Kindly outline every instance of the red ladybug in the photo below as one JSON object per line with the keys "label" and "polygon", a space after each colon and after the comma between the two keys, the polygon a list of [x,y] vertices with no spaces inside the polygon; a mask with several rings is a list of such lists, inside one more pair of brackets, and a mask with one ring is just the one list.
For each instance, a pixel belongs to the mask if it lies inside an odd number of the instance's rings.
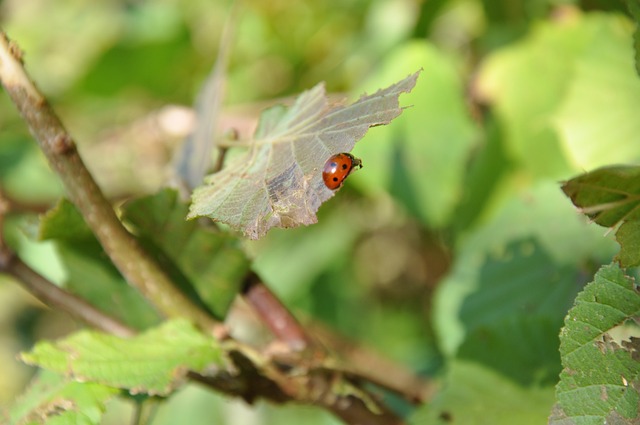
{"label": "red ladybug", "polygon": [[324,183],[329,189],[334,190],[340,188],[344,181],[357,165],[360,169],[362,165],[361,160],[348,153],[340,153],[330,157],[325,163],[322,175]]}

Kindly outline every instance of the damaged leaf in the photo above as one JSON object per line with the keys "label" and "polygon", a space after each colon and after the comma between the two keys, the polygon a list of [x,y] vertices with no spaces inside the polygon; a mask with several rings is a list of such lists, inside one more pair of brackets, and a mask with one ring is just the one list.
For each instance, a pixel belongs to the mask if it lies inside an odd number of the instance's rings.
{"label": "damaged leaf", "polygon": [[221,349],[215,340],[202,334],[186,321],[178,320],[164,323],[133,338],[125,339],[95,331],[80,331],[64,339],[54,342],[39,342],[31,352],[21,354],[21,358],[25,363],[63,374],[69,379],[81,382],[92,382],[116,388],[127,389],[131,394],[144,393],[151,395],[167,395],[183,380],[189,370],[199,372],[212,367],[224,368],[226,363]]}
{"label": "damaged leaf", "polygon": [[398,99],[400,94],[408,92],[415,86],[418,72],[395,84],[372,95],[365,95],[351,105],[329,105],[322,83],[302,94],[291,108],[275,107],[265,112],[248,150],[221,171],[206,178],[205,184],[194,191],[188,219],[205,216],[230,225],[252,239],[259,239],[272,227],[288,228],[317,223],[316,213],[321,204],[333,196],[334,192],[326,187],[322,178],[323,167],[328,157],[341,152],[349,152],[370,127],[387,124],[402,112]]}
{"label": "damaged leaf", "polygon": [[640,420],[640,359],[638,352],[640,339],[636,337],[638,328],[633,324],[628,330],[624,328],[625,323],[640,318],[640,293],[633,280],[616,265],[612,264],[601,268],[595,276],[594,282],[588,284],[576,299],[575,305],[565,319],[565,325],[560,334],[560,352],[564,369],[561,374],[556,390],[557,403],[550,418],[550,424],[637,424]]}
{"label": "damaged leaf", "polygon": [[634,166],[612,166],[601,168],[574,178],[563,184],[562,188],[564,192],[580,210],[598,224],[616,230],[616,239],[622,248],[616,257],[622,267],[632,267],[640,265],[640,211],[640,167]]}

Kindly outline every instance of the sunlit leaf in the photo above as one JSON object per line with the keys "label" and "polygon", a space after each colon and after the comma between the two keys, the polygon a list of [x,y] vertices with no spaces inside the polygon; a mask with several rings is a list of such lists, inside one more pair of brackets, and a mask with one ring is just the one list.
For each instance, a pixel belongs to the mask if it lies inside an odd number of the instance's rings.
{"label": "sunlit leaf", "polygon": [[635,61],[636,71],[640,76],[640,2],[637,0],[626,0],[625,2],[636,24],[636,28],[634,34],[634,39]]}
{"label": "sunlit leaf", "polygon": [[640,109],[640,79],[634,69],[633,50],[631,41],[632,27],[627,18],[610,16],[606,18],[592,18],[592,33],[588,45],[577,59],[564,100],[560,107],[554,120],[561,135],[563,146],[578,169],[591,169],[609,164],[624,163],[640,160],[640,122],[637,118],[637,114]]}
{"label": "sunlit leaf", "polygon": [[612,228],[619,226],[616,231],[616,238],[620,246],[620,252],[616,258],[624,268],[640,265],[640,195],[640,167],[634,166],[616,166],[603,168],[582,175],[570,180],[564,184],[562,188],[565,193],[580,210],[601,226]]}
{"label": "sunlit leaf", "polygon": [[533,28],[530,35],[518,43],[511,44],[488,57],[481,69],[476,88],[481,97],[494,105],[505,132],[505,145],[510,156],[535,176],[549,176],[555,178],[565,178],[581,169],[587,169],[640,157],[639,127],[636,112],[640,106],[640,80],[633,71],[631,47],[629,41],[631,30],[628,20],[620,16],[600,14],[586,14],[572,9],[556,20],[541,23]]}
{"label": "sunlit leaf", "polygon": [[11,408],[9,425],[28,424],[80,424],[95,425],[100,424],[100,420],[104,411],[104,403],[119,392],[120,390],[99,384],[89,382],[85,383],[77,382],[67,379],[61,375],[42,369],[33,380],[30,386]]}
{"label": "sunlit leaf", "polygon": [[322,170],[327,159],[333,154],[351,151],[357,141],[373,126],[387,124],[402,112],[398,101],[399,95],[412,90],[418,76],[417,72],[398,83],[370,95],[365,95],[351,105],[330,105],[325,95],[324,85],[320,85],[302,94],[290,109],[278,108],[268,111],[263,118],[247,153],[226,166],[222,171],[206,178],[205,185],[195,189],[188,218],[204,216],[226,223],[253,239],[261,238],[271,227],[292,227],[317,223],[316,212],[322,203],[335,194],[326,187],[322,178]]}
{"label": "sunlit leaf", "polygon": [[615,341],[613,330],[628,320],[640,318],[640,293],[636,284],[617,265],[607,265],[596,274],[594,281],[586,286],[576,299],[575,307],[571,309],[565,320],[565,325],[560,336],[560,351],[564,368],[556,389],[557,405],[554,410],[550,423],[555,424],[637,424],[640,420],[640,337],[640,329],[635,327],[636,337],[631,336]]}
{"label": "sunlit leaf", "polygon": [[493,106],[504,136],[504,147],[507,153],[521,168],[536,176],[551,176],[555,178],[565,176],[571,169],[567,163],[561,148],[560,141],[552,125],[550,117],[562,100],[562,95],[571,78],[571,70],[575,60],[589,40],[590,30],[588,25],[579,19],[575,24],[565,25],[552,22],[543,22],[532,28],[530,34],[516,43],[509,44],[486,57],[479,72],[475,87],[476,93],[485,101]]}
{"label": "sunlit leaf", "polygon": [[169,322],[130,339],[125,339],[94,331],[81,331],[56,342],[39,342],[32,351],[21,355],[23,361],[64,375],[71,379],[82,381],[89,381],[127,390],[133,394],[142,393],[153,395],[165,395],[171,392],[184,378],[189,370],[202,371],[208,367],[224,367],[225,363],[221,350],[214,339],[205,336],[185,321],[179,320]]}

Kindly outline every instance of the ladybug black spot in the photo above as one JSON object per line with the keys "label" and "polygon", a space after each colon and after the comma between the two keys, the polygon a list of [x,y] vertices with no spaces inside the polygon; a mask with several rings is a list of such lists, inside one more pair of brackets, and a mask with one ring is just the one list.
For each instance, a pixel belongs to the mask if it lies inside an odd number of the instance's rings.
{"label": "ladybug black spot", "polygon": [[334,182],[338,182],[340,180],[336,177],[332,177],[334,178],[332,179]]}
{"label": "ladybug black spot", "polygon": [[342,164],[342,169],[345,170],[349,167],[348,166],[347,164]]}
{"label": "ladybug black spot", "polygon": [[442,411],[439,416],[440,419],[445,422],[449,423],[453,421],[453,418],[450,412],[444,411]]}

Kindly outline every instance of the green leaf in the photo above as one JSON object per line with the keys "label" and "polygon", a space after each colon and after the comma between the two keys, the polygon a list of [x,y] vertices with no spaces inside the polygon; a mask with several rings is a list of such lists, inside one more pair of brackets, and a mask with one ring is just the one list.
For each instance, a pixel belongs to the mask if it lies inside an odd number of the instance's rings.
{"label": "green leaf", "polygon": [[91,231],[84,221],[81,215],[74,205],[65,199],[61,199],[56,206],[45,213],[41,218],[39,230],[39,239],[44,240],[56,239],[59,240],[79,241],[91,239],[95,240]]}
{"label": "green leaf", "polygon": [[481,68],[476,89],[481,97],[493,105],[504,129],[507,150],[511,158],[534,177],[565,178],[577,171],[640,157],[639,126],[636,117],[640,104],[640,81],[633,71],[628,38],[631,30],[628,20],[620,16],[601,14],[583,14],[575,10],[559,19],[538,24],[528,37],[489,56]]}
{"label": "green leaf", "polygon": [[[508,318],[525,325],[524,318],[556,323],[559,331],[563,318],[579,288],[580,274],[590,261],[609,261],[615,250],[615,242],[603,237],[601,229],[587,224],[564,199],[555,182],[547,181],[521,193],[501,207],[488,222],[465,236],[454,256],[456,260],[448,276],[439,284],[434,299],[434,328],[444,354],[454,355],[470,333],[477,327],[492,328],[492,332],[509,331]],[[532,331],[531,327],[521,329],[524,334]],[[547,338],[551,331],[546,329]]]}
{"label": "green leaf", "polygon": [[93,331],[82,331],[56,342],[39,342],[31,352],[21,354],[22,360],[29,364],[34,365],[63,374],[70,379],[93,382],[127,390],[132,394],[143,393],[151,395],[167,395],[179,385],[189,370],[200,372],[211,366],[224,367],[225,363],[222,351],[215,340],[202,334],[186,321],[178,320],[168,322],[130,339],[125,339]]}
{"label": "green leaf", "polygon": [[621,250],[616,256],[616,258],[623,267],[631,267],[640,265],[640,220],[634,220],[632,221],[627,221],[621,225],[616,233],[616,239],[621,246]]}
{"label": "green leaf", "polygon": [[616,258],[624,268],[640,265],[640,167],[634,166],[615,166],[602,168],[571,179],[562,186],[563,191],[581,211],[598,224],[605,227],[614,228],[619,226],[616,232],[616,238],[620,246],[620,252]]}
{"label": "green leaf", "polygon": [[481,425],[537,425],[545,423],[550,409],[553,403],[553,387],[523,387],[517,384],[492,370],[468,361],[454,360],[445,377],[444,388],[432,401],[418,410],[411,419],[410,424],[417,425],[446,425],[450,424]]}
{"label": "green leaf", "polygon": [[588,45],[576,62],[566,96],[556,115],[555,121],[562,138],[564,148],[575,165],[580,170],[590,170],[600,166],[619,163],[627,163],[640,160],[640,121],[637,117],[640,106],[640,80],[634,70],[632,45],[629,41],[632,34],[632,26],[626,18],[612,15],[605,18],[591,18],[593,32]]}
{"label": "green leaf", "polygon": [[483,215],[492,210],[493,206],[501,204],[508,192],[500,189],[513,175],[517,178],[514,171],[518,172],[506,152],[504,136],[494,115],[486,114],[485,125],[484,146],[478,150],[468,165],[468,169],[463,183],[464,189],[461,201],[454,213],[452,224],[456,231],[460,231],[467,228],[477,221],[482,219]]}
{"label": "green leaf", "polygon": [[562,100],[562,94],[570,82],[572,66],[576,58],[589,42],[589,28],[580,21],[567,25],[550,22],[544,22],[532,28],[531,34],[518,43],[512,43],[487,57],[479,72],[476,89],[483,99],[493,105],[504,133],[505,147],[510,157],[527,171],[537,177],[541,176],[560,177],[565,175],[571,170],[563,154],[558,137],[552,125],[550,118]]}
{"label": "green leaf", "polygon": [[58,374],[43,370],[36,376],[27,390],[11,407],[9,425],[34,424],[79,424],[98,425],[104,411],[104,404],[120,390],[95,383],[88,382],[84,383],[71,381]]}
{"label": "green leaf", "polygon": [[559,344],[557,336],[559,327],[558,320],[553,315],[543,316],[539,314],[528,316],[514,314],[514,317],[506,317],[489,324],[477,326],[471,330],[459,349],[457,357],[482,364],[524,386],[539,385],[554,385],[561,370],[560,356],[558,352]]}
{"label": "green leaf", "polygon": [[123,219],[133,227],[134,231],[140,238],[153,244],[150,250],[155,249],[157,254],[162,256],[160,262],[172,276],[173,280],[192,290],[191,285],[195,288],[199,298],[218,318],[224,318],[228,309],[238,292],[249,267],[249,261],[241,248],[237,239],[226,233],[217,232],[212,228],[207,228],[195,221],[185,221],[188,206],[178,200],[177,193],[172,190],[164,190],[154,195],[127,202],[123,208]]}
{"label": "green leaf", "polygon": [[204,185],[195,189],[188,218],[204,216],[226,223],[253,239],[262,238],[271,227],[289,228],[317,223],[316,213],[321,204],[333,196],[334,192],[327,188],[322,178],[322,171],[329,156],[342,152],[350,152],[358,140],[363,137],[370,127],[387,124],[402,112],[398,99],[401,94],[412,90],[418,76],[416,73],[387,88],[361,98],[351,105],[329,105],[323,85],[319,85],[299,96],[294,105],[283,114],[279,112],[262,123],[246,154],[240,156],[221,171],[208,177]]}
{"label": "green leaf", "polygon": [[[593,280],[578,296],[574,306],[565,319],[565,325],[560,335],[560,351],[564,368],[556,389],[557,404],[550,424],[575,424],[579,425],[608,423],[625,424],[637,424],[640,419],[640,338],[632,336],[630,340],[614,341],[614,329],[628,320],[640,318],[640,293],[636,284],[616,264],[602,267]],[[640,334],[635,326],[636,335]]]}
{"label": "green leaf", "polygon": [[640,77],[640,1],[636,0],[626,0],[625,2],[627,5],[628,9],[634,20],[636,24],[633,40],[634,38],[635,61],[636,71]]}
{"label": "green leaf", "polygon": [[429,226],[442,227],[451,219],[451,213],[462,197],[464,176],[471,151],[477,139],[477,133],[468,113],[465,103],[463,85],[454,61],[425,41],[412,41],[398,48],[390,55],[366,84],[366,88],[378,87],[411,69],[424,67],[420,81],[410,94],[402,98],[411,107],[391,125],[377,130],[369,135],[365,143],[358,144],[353,152],[363,160],[364,169],[353,176],[355,184],[370,193],[388,192],[394,196],[416,216]]}
{"label": "green leaf", "polygon": [[555,264],[550,255],[536,239],[511,240],[501,252],[488,256],[479,271],[477,286],[465,299],[460,310],[460,317],[468,329],[519,316],[529,317],[539,315],[546,316],[560,313],[562,318],[576,292],[574,284],[577,271],[571,267],[564,267],[560,264]]}
{"label": "green leaf", "polygon": [[488,258],[480,269],[475,289],[464,298],[457,314],[466,334],[458,352],[458,357],[477,361],[489,366],[516,381],[529,385],[533,383],[544,384],[555,383],[561,368],[559,356],[557,335],[564,315],[577,291],[576,285],[577,273],[575,269],[554,262],[536,240],[513,240],[502,252]]}
{"label": "green leaf", "polygon": [[66,269],[65,288],[82,297],[99,309],[110,314],[139,329],[143,329],[159,322],[159,317],[156,312],[139,293],[128,284],[106,255],[102,247],[86,225],[81,215],[71,203],[63,199],[42,217],[40,223],[40,239],[55,241],[58,254]]}

